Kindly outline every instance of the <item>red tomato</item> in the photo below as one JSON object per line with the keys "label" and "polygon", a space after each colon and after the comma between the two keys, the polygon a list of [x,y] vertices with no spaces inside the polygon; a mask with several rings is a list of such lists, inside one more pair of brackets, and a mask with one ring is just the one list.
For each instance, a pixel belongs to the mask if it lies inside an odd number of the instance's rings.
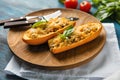
{"label": "red tomato", "polygon": [[66,8],[71,8],[76,9],[78,4],[78,0],[65,0],[64,4]]}
{"label": "red tomato", "polygon": [[80,10],[81,10],[85,12],[89,12],[91,8],[91,3],[87,1],[84,1],[80,3]]}

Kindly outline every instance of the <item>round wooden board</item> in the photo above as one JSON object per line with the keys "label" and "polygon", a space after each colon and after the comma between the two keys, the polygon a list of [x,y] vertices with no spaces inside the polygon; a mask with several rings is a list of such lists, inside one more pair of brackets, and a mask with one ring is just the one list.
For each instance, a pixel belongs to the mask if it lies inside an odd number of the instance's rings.
{"label": "round wooden board", "polygon": [[[30,63],[41,66],[42,67],[52,69],[65,69],[74,67],[79,65],[84,64],[90,61],[100,52],[104,45],[106,40],[106,34],[104,28],[103,29],[100,35],[94,40],[86,44],[70,50],[62,53],[58,54],[55,55],[50,52],[47,43],[40,45],[36,46],[32,46],[28,45],[22,41],[22,36],[24,32],[27,28],[25,27],[22,27],[18,28],[10,29],[7,40],[8,40],[8,44],[10,48],[16,56],[17,56],[23,60]],[[38,11],[33,12],[27,15],[30,16],[37,16],[49,14],[58,10],[60,10],[62,11],[62,15],[60,16],[69,17],[78,17],[79,19],[76,24],[76,26],[87,23],[88,22],[98,22],[100,23],[96,18],[91,15],[81,11],[72,9],[67,9],[56,8],[52,9],[46,9]]]}

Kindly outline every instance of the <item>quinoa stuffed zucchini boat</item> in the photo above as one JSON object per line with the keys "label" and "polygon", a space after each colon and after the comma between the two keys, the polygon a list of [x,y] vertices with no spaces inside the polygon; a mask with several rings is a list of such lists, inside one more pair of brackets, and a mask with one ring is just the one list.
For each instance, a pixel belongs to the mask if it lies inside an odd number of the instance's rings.
{"label": "quinoa stuffed zucchini boat", "polygon": [[79,46],[89,42],[93,40],[100,35],[100,33],[102,29],[102,25],[99,23],[95,23],[91,22],[91,23],[84,24],[79,26],[74,27],[72,26],[67,29],[62,33],[64,34],[61,34],[57,36],[56,36],[48,41],[48,43],[50,50],[53,54],[57,54],[71,49]]}

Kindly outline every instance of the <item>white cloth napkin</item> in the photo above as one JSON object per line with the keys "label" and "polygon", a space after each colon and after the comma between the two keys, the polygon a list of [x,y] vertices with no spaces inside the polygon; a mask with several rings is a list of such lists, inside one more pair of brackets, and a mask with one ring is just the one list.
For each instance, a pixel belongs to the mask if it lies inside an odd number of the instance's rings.
{"label": "white cloth napkin", "polygon": [[118,72],[115,72],[110,76],[104,79],[105,80],[120,80],[120,70],[116,71]]}
{"label": "white cloth napkin", "polygon": [[[115,72],[119,70],[120,70],[120,53],[118,45],[118,41],[117,40],[115,31],[114,26],[114,24],[112,23],[103,23],[103,25],[107,33],[107,37],[106,42],[103,48],[99,54],[90,62],[84,65],[76,67],[71,69],[63,70],[49,70],[39,69],[41,68],[31,66],[23,62],[19,61],[19,59],[17,59],[17,58],[13,56],[9,63],[8,64],[5,69],[5,72],[12,73],[27,79],[32,80],[63,80],[67,77],[67,80],[71,80],[72,77],[103,77],[105,78],[110,76]],[[114,79],[105,79],[108,80],[116,80]],[[119,74],[120,76],[120,73]]]}

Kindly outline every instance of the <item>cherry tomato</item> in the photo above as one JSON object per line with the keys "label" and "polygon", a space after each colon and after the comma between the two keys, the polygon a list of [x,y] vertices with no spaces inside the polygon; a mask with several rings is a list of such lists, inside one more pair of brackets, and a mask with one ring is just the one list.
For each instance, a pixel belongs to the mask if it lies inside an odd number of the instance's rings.
{"label": "cherry tomato", "polygon": [[78,4],[78,0],[65,0],[64,4],[66,8],[71,8],[76,9]]}
{"label": "cherry tomato", "polygon": [[91,8],[91,3],[87,1],[84,1],[80,3],[80,10],[81,10],[85,12],[89,12]]}

